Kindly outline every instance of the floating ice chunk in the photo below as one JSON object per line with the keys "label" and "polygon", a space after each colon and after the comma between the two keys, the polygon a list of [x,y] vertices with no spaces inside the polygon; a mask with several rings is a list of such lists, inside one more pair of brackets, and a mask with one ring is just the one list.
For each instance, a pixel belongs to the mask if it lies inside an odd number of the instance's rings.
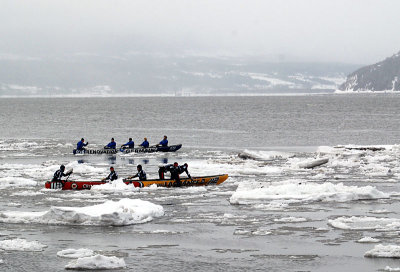
{"label": "floating ice chunk", "polygon": [[10,195],[13,196],[33,196],[42,195],[45,193],[33,191],[24,191],[22,192],[17,192]]}
{"label": "floating ice chunk", "polygon": [[322,202],[344,202],[358,200],[388,198],[388,195],[371,186],[360,187],[354,186],[346,186],[341,183],[335,184],[329,182],[323,183],[291,181],[282,181],[284,182],[262,183],[245,183],[239,184],[238,188],[233,194],[230,199],[231,204],[245,204],[263,201],[280,200],[295,202],[324,201]]}
{"label": "floating ice chunk", "polygon": [[4,264],[4,262],[1,258],[0,260],[0,264]]}
{"label": "floating ice chunk", "polygon": [[143,223],[153,220],[153,218],[162,216],[164,213],[162,206],[154,204],[150,202],[137,199],[122,199],[116,202],[112,201],[108,201],[102,204],[83,207],[51,207],[49,211],[39,212],[6,212],[0,213],[0,222],[7,223],[21,223],[28,224],[32,223],[64,225],[87,225],[110,226],[119,226]]}
{"label": "floating ice chunk", "polygon": [[368,251],[363,255],[366,257],[385,258],[400,258],[400,246],[394,245],[384,245],[380,244],[378,245],[377,245],[372,249]]}
{"label": "floating ice chunk", "polygon": [[346,230],[366,230],[387,231],[396,231],[400,230],[400,219],[394,218],[382,218],[362,216],[352,216],[350,217],[340,217],[333,219],[328,220],[328,224],[335,228]]}
{"label": "floating ice chunk", "polygon": [[361,243],[376,243],[380,242],[380,240],[375,238],[369,237],[364,237],[360,239],[356,242]]}
{"label": "floating ice chunk", "polygon": [[37,182],[33,180],[19,177],[2,177],[4,178],[0,178],[0,189],[11,187],[32,187],[37,185]]}
{"label": "floating ice chunk", "polygon": [[97,185],[95,185],[91,187],[91,191],[104,192],[119,192],[134,191],[138,191],[139,189],[130,184],[130,185],[124,183],[122,178],[118,179],[108,183]]}
{"label": "floating ice chunk", "polygon": [[9,240],[6,240],[0,241],[0,249],[14,251],[41,251],[47,246],[35,241],[30,242],[24,239],[13,239]]}
{"label": "floating ice chunk", "polygon": [[286,223],[293,223],[302,222],[306,222],[307,220],[306,218],[298,217],[285,217],[281,218],[272,220],[275,222]]}
{"label": "floating ice chunk", "polygon": [[279,159],[284,159],[288,158],[294,154],[289,153],[274,151],[256,151],[248,150],[246,149],[238,154],[238,157],[244,159],[249,159],[261,161],[267,161]]}
{"label": "floating ice chunk", "polygon": [[67,249],[57,252],[57,256],[65,258],[76,258],[89,257],[94,255],[94,251],[90,249],[85,248],[81,248],[79,249]]}
{"label": "floating ice chunk", "polygon": [[299,163],[298,166],[299,168],[303,168],[307,169],[312,168],[319,166],[320,166],[329,162],[329,158],[318,158],[320,159],[316,159],[308,160],[304,162]]}
{"label": "floating ice chunk", "polygon": [[386,214],[391,212],[386,209],[381,209],[379,210],[374,210],[370,211],[370,213],[377,214]]}
{"label": "floating ice chunk", "polygon": [[113,256],[109,257],[101,255],[100,256],[99,254],[91,257],[85,257],[79,258],[68,263],[65,267],[65,269],[70,269],[83,270],[88,269],[92,270],[107,269],[118,269],[125,268],[126,266],[124,259]]}
{"label": "floating ice chunk", "polygon": [[393,268],[389,266],[387,266],[382,270],[385,271],[391,271],[389,272],[396,271],[400,271],[400,267],[397,268]]}

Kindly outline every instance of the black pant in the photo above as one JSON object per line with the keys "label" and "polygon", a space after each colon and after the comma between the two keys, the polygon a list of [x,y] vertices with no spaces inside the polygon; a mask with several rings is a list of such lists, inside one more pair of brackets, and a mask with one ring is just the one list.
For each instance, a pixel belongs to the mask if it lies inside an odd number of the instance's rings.
{"label": "black pant", "polygon": [[177,187],[181,187],[182,185],[180,179],[179,174],[175,173],[171,173],[171,179],[175,180],[176,181],[175,186]]}
{"label": "black pant", "polygon": [[164,178],[165,167],[160,167],[158,172],[159,174],[159,179],[163,180]]}

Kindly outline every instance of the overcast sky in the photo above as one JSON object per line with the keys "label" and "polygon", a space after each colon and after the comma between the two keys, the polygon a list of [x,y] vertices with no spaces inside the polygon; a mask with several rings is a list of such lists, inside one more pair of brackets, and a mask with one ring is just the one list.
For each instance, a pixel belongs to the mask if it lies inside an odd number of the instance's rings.
{"label": "overcast sky", "polygon": [[155,53],[177,55],[194,54],[216,56],[259,56],[270,60],[339,62],[365,64],[374,63],[400,51],[400,1],[396,0],[203,0],[166,0],[162,1],[150,0],[137,1],[133,0],[0,0],[0,57],[23,57],[66,56],[73,54],[92,54],[108,56],[123,56],[127,54]]}

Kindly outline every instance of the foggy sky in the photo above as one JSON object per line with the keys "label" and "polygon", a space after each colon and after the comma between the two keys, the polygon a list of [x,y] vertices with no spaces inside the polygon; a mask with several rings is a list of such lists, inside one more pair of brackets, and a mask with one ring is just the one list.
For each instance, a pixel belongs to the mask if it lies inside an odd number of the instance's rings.
{"label": "foggy sky", "polygon": [[92,54],[103,56],[123,57],[130,54],[201,55],[209,56],[260,57],[273,61],[303,61],[338,62],[368,64],[379,61],[400,51],[400,21],[399,17],[400,1],[392,0],[245,0],[167,0],[163,1],[149,0],[142,1],[124,0],[0,0],[0,58],[20,58],[67,57],[71,55]]}

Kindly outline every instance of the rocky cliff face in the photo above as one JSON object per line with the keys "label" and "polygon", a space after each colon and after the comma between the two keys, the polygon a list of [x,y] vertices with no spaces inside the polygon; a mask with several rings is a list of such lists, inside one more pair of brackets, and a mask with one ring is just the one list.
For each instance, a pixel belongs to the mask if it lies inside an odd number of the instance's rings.
{"label": "rocky cliff face", "polygon": [[400,91],[400,52],[378,63],[361,68],[347,76],[347,80],[338,88],[343,91],[353,91],[357,92],[370,91]]}

